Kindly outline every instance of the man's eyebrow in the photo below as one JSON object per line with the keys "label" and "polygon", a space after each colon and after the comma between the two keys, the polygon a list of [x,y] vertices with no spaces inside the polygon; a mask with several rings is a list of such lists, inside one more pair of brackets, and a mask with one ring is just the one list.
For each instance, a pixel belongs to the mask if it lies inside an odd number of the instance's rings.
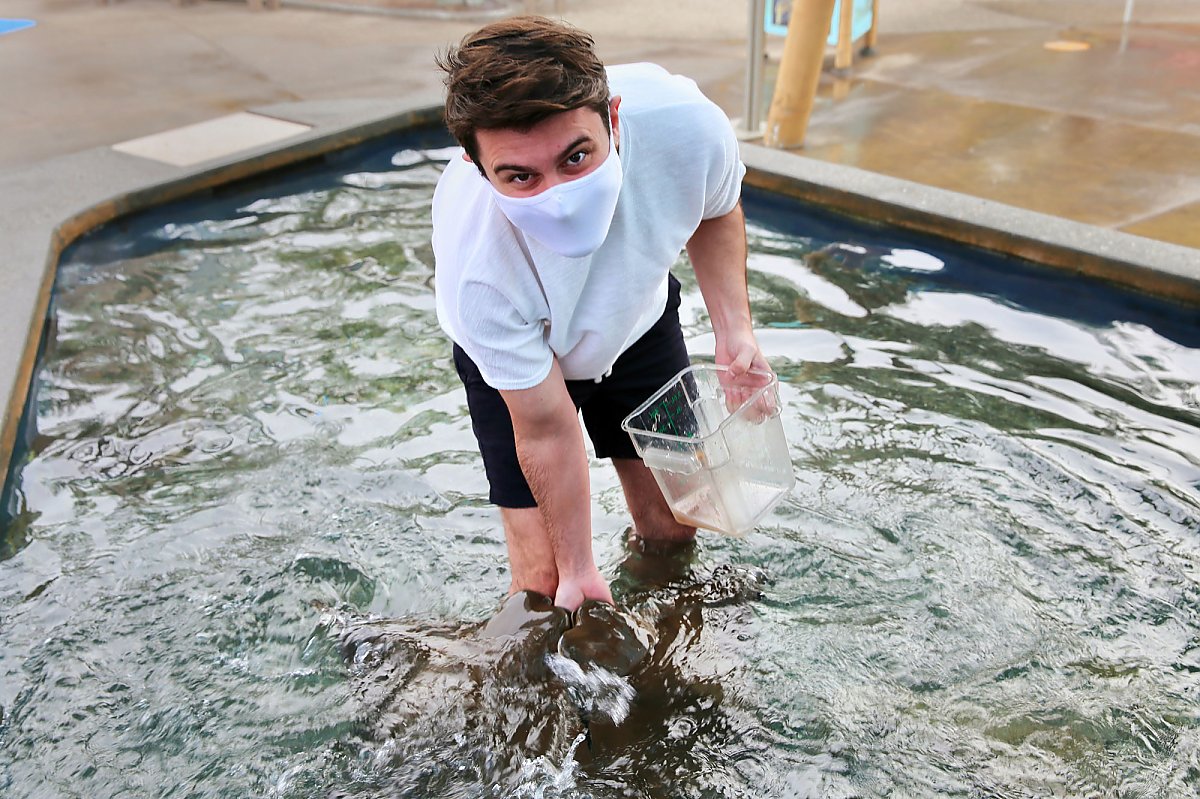
{"label": "man's eyebrow", "polygon": [[[561,151],[556,160],[563,160],[575,152],[581,145],[591,141],[592,136],[585,134],[578,137],[574,140]],[[502,164],[494,167],[493,172],[497,174],[503,171],[509,171],[521,174],[526,173],[534,173],[538,170],[526,166],[511,164]]]}

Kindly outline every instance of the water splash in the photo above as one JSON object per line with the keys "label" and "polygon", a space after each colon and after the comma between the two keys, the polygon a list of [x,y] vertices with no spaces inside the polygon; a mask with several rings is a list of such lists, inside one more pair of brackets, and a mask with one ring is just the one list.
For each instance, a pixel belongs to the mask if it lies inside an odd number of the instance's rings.
{"label": "water splash", "polygon": [[566,687],[585,719],[601,719],[618,726],[628,716],[635,692],[628,680],[600,666],[592,665],[586,669],[575,661],[555,653],[546,654],[546,662],[551,671]]}
{"label": "water splash", "polygon": [[575,754],[579,747],[586,739],[586,733],[581,733],[576,737],[564,758],[558,763],[545,756],[529,759],[523,763],[517,776],[517,787],[510,795],[516,799],[590,799],[591,794],[579,792],[577,783],[578,763],[575,758]]}

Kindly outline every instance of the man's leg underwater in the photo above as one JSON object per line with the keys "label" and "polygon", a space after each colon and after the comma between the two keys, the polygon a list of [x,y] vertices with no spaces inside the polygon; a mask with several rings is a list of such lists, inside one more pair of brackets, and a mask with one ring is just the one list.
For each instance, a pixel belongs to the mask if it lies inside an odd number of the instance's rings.
{"label": "man's leg underwater", "polygon": [[617,471],[634,524],[634,535],[644,541],[663,542],[686,542],[695,539],[696,528],[683,525],[676,521],[652,474],[639,458],[613,458],[612,462]]}
{"label": "man's leg underwater", "polygon": [[679,319],[681,285],[673,276],[669,276],[667,301],[661,318],[617,359],[596,400],[583,410],[589,433],[592,437],[598,457],[610,459],[617,471],[634,524],[634,536],[644,542],[686,542],[695,539],[695,528],[679,524],[671,512],[652,474],[638,457],[628,434],[621,427],[622,419],[690,363]]}

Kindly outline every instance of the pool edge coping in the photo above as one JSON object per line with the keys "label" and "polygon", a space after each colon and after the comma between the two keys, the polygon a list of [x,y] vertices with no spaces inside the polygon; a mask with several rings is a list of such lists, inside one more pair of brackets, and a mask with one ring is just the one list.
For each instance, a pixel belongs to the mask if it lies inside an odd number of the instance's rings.
{"label": "pool edge coping", "polygon": [[[7,480],[46,322],[51,292],[62,252],[84,234],[119,217],[206,190],[322,156],[373,139],[438,122],[442,112],[441,97],[421,97],[405,101],[372,99],[293,102],[246,109],[254,113],[313,126],[311,130],[287,140],[189,167],[173,167],[100,147],[0,173],[0,240],[10,241],[10,263],[0,263],[0,276],[11,288],[0,300],[6,321],[0,335],[21,345],[0,357],[0,383],[5,389],[4,413],[0,421],[0,472]],[[920,232],[1108,281],[1126,288],[1200,307],[1200,250],[1055,217],[951,191],[743,142],[740,149],[747,168],[746,185],[804,200],[839,213]],[[72,186],[82,180],[84,189],[76,194]]]}
{"label": "pool edge coping", "polygon": [[1200,306],[1200,250],[1016,207],[978,197],[744,142],[741,153],[748,170],[745,183],[754,187],[788,196],[872,223],[891,225],[1030,261],[1067,272],[1095,277],[1125,289],[1166,299],[1188,306]]}

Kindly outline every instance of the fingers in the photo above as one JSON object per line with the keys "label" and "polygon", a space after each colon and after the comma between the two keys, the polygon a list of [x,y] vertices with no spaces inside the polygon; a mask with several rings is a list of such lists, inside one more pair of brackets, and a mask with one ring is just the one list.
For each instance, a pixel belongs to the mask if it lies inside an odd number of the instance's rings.
{"label": "fingers", "polygon": [[752,360],[750,368],[752,370],[763,371],[774,373],[762,352],[756,348],[756,352]]}
{"label": "fingers", "polygon": [[572,612],[576,610],[583,603],[584,599],[583,592],[574,586],[560,585],[555,594],[554,605]]}
{"label": "fingers", "polygon": [[727,366],[729,377],[736,380],[752,370],[771,371],[752,332],[746,332],[718,338],[716,352],[717,363]]}
{"label": "fingers", "polygon": [[735,355],[728,365],[730,377],[739,378],[750,370],[758,353],[757,347],[751,347],[743,346]]}
{"label": "fingers", "polygon": [[597,572],[580,580],[561,580],[556,591],[554,601],[555,605],[573,612],[577,609],[587,600],[592,599],[613,605],[613,598],[607,582]]}

